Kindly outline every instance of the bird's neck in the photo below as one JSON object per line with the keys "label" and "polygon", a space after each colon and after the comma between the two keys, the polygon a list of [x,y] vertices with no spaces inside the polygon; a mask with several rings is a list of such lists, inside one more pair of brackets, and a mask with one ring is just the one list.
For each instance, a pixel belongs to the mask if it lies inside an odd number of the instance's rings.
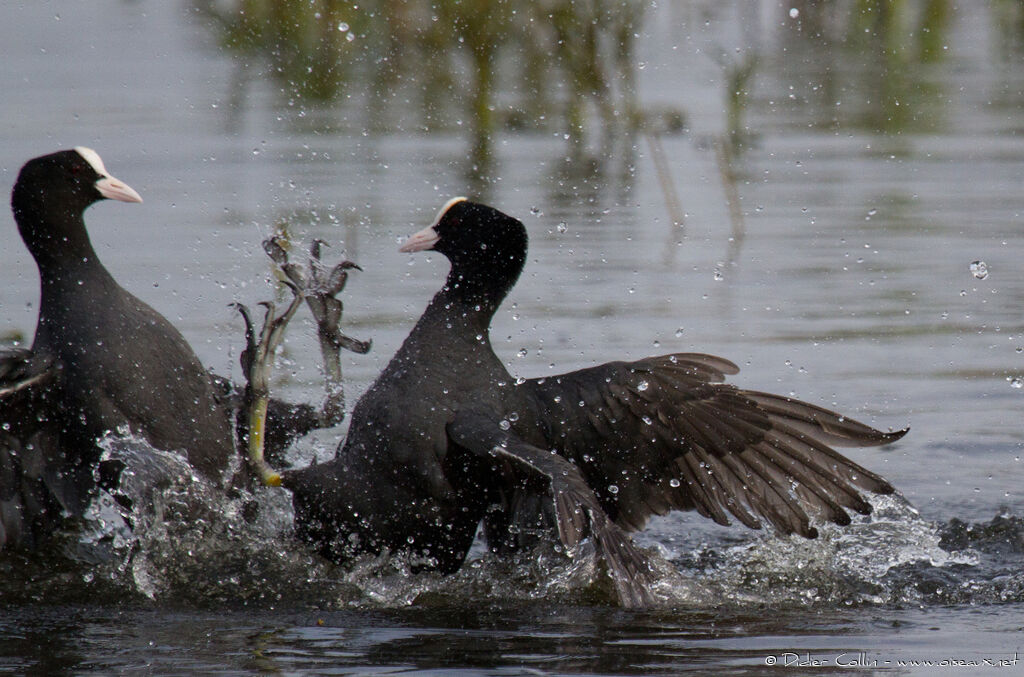
{"label": "bird's neck", "polygon": [[436,313],[480,332],[486,332],[495,313],[517,280],[521,266],[510,269],[500,266],[495,266],[485,269],[466,270],[464,266],[456,264],[452,267],[442,288],[435,296],[430,307]]}
{"label": "bird's neck", "polygon": [[110,295],[117,293],[119,286],[99,260],[89,239],[81,212],[58,214],[46,210],[35,211],[35,218],[26,218],[26,212],[15,209],[15,216],[25,244],[36,261],[40,277],[40,307],[33,349],[48,350],[61,334],[70,328],[70,319],[75,313],[88,314],[111,303]]}
{"label": "bird's neck", "polygon": [[421,319],[431,325],[441,325],[445,331],[467,332],[477,335],[486,335],[489,329],[490,323],[502,299],[492,297],[477,290],[471,290],[449,278],[444,287],[435,295]]}
{"label": "bird's neck", "polygon": [[81,210],[44,208],[35,210],[26,209],[16,198],[11,204],[22,239],[37,263],[44,286],[51,281],[57,281],[69,275],[93,275],[105,272],[90,241]]}
{"label": "bird's neck", "polygon": [[523,257],[510,257],[498,256],[480,259],[475,256],[473,258],[457,257],[452,260],[452,265],[443,287],[436,298],[454,306],[458,306],[460,311],[478,315],[488,324],[499,306],[504,300],[520,276],[524,262]]}

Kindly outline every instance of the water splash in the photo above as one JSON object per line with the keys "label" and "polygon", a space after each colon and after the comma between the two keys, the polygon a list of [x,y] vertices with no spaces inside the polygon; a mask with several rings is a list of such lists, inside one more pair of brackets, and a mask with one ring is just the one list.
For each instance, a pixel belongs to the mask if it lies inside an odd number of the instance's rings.
{"label": "water splash", "polygon": [[[495,555],[480,547],[458,574],[414,573],[419,563],[404,553],[364,556],[343,569],[319,558],[293,539],[290,497],[284,490],[228,491],[196,474],[180,454],[157,450],[143,440],[128,437],[104,439],[103,462],[123,465],[117,487],[99,494],[91,506],[78,541],[80,561],[91,565],[89,585],[102,580],[125,594],[160,604],[196,606],[249,604],[328,607],[394,607],[436,603],[466,604],[487,601],[553,601],[614,604],[615,593],[607,573],[587,541],[569,558],[549,540],[513,558]],[[692,586],[682,585],[672,565],[652,551],[656,597],[672,604],[702,605]]]}
{"label": "water splash", "polygon": [[[843,607],[861,605],[980,603],[1024,600],[1024,574],[1020,574],[1019,557],[1015,569],[1008,564],[995,564],[969,540],[949,538],[949,528],[926,521],[901,497],[874,496],[874,514],[856,519],[850,526],[821,525],[819,539],[783,538],[767,533],[756,536],[751,541],[723,548],[704,546],[684,555],[677,563],[729,603],[739,606],[757,605]],[[1016,523],[1017,533],[1024,545],[1024,524]]]}
{"label": "water splash", "polygon": [[182,455],[156,449],[143,440],[129,437],[104,439],[102,462],[119,464],[122,468],[117,486],[100,492],[89,507],[78,543],[78,553],[89,553],[88,560],[99,564],[93,573],[128,595],[158,602],[200,606],[255,601],[274,603],[287,597],[295,601],[344,598],[347,591],[323,583],[339,578],[328,573],[333,568],[296,545],[291,537],[291,506],[287,493],[264,489],[255,494],[242,489],[226,489],[196,474]]}
{"label": "water splash", "polygon": [[[96,495],[81,528],[63,537],[60,562],[54,556],[0,560],[1,594],[6,599],[135,601],[148,604],[194,607],[255,605],[260,608],[392,608],[416,605],[475,605],[511,602],[614,605],[615,591],[591,544],[585,540],[569,557],[549,538],[513,557],[491,553],[479,541],[462,569],[454,575],[415,573],[418,563],[403,554],[366,556],[343,568],[322,560],[294,539],[289,494],[279,490],[226,490],[195,474],[182,455],[156,450],[140,439],[114,438],[104,441],[104,462],[124,465],[117,486]],[[927,605],[993,603],[1024,600],[1024,574],[1019,562],[1024,551],[1024,519],[1003,513],[987,524],[969,524],[955,519],[944,525],[931,524],[900,497],[874,496],[875,512],[845,527],[822,525],[815,540],[734,529],[696,546],[673,550],[669,546],[686,528],[670,520],[640,536],[638,543],[648,554],[652,568],[652,595],[663,607],[699,609],[753,606],[839,608],[851,606],[904,604]]]}

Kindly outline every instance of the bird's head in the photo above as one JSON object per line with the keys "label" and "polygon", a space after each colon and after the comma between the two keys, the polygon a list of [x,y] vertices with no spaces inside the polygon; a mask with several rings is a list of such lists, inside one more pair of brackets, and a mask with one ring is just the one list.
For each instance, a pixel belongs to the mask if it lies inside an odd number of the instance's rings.
{"label": "bird's head", "polygon": [[433,224],[409,237],[399,250],[405,252],[432,250],[443,254],[453,264],[449,282],[471,287],[490,286],[504,294],[517,279],[525,262],[528,243],[526,228],[520,221],[492,207],[458,197],[450,200],[441,208]]}
{"label": "bird's head", "polygon": [[126,184],[110,175],[97,152],[89,148],[81,146],[70,150],[61,151],[32,159],[22,167],[14,189],[14,202],[21,195],[30,200],[62,204],[70,208],[82,210],[100,199],[112,199],[127,202],[143,202],[138,193]]}
{"label": "bird's head", "polygon": [[55,256],[62,250],[74,250],[87,242],[82,215],[85,209],[99,200],[110,199],[126,202],[143,202],[138,193],[128,185],[110,175],[99,155],[93,150],[83,146],[31,159],[22,167],[12,192],[12,209],[24,240],[37,259]]}

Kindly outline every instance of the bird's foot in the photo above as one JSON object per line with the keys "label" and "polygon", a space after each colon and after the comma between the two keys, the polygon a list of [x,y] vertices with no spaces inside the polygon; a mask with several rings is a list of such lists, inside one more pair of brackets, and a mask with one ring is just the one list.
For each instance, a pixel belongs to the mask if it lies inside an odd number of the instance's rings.
{"label": "bird's foot", "polygon": [[286,250],[278,236],[264,241],[263,246],[266,253],[280,268],[293,288],[305,300],[318,325],[318,334],[324,367],[327,397],[320,413],[324,427],[338,424],[344,419],[345,411],[339,350],[344,349],[364,355],[370,350],[372,341],[360,341],[346,335],[339,329],[343,311],[343,302],[336,297],[345,287],[350,269],[362,270],[359,266],[347,259],[329,269],[322,263],[321,249],[325,242],[316,238],[310,247],[308,268],[290,261]]}
{"label": "bird's foot", "polygon": [[297,288],[289,285],[295,294],[288,307],[281,315],[277,315],[275,305],[268,302],[261,303],[266,309],[262,327],[257,336],[249,309],[244,304],[235,304],[246,324],[246,348],[239,359],[247,381],[244,416],[247,423],[247,459],[251,468],[266,486],[280,486],[282,477],[265,462],[264,445],[269,399],[269,385],[273,356],[283,337],[288,323],[302,303],[302,296]]}

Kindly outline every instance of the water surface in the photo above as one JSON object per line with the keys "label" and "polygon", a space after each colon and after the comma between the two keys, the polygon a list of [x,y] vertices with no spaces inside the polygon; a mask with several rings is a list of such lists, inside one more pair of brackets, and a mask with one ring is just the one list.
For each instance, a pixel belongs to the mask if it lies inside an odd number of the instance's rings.
{"label": "water surface", "polygon": [[[452,579],[409,580],[399,568],[360,577],[311,560],[269,516],[256,534],[212,521],[196,536],[173,519],[189,514],[189,496],[166,496],[169,523],[138,552],[94,572],[6,561],[0,629],[0,670],[53,674],[91,671],[484,674],[596,674],[757,673],[771,656],[806,655],[805,675],[834,670],[841,656],[868,656],[849,670],[903,672],[896,659],[975,660],[977,673],[1009,674],[993,662],[1021,651],[1024,399],[1024,228],[1024,53],[1018,8],[1000,1],[957,9],[944,2],[911,2],[893,19],[854,12],[873,3],[837,3],[825,14],[812,2],[630,4],[636,24],[623,75],[605,74],[620,121],[607,128],[593,97],[583,97],[578,127],[560,102],[574,99],[555,55],[542,81],[524,76],[523,46],[510,37],[499,56],[491,125],[473,112],[473,54],[444,28],[448,4],[435,11],[440,34],[434,67],[410,46],[393,72],[378,71],[380,22],[343,7],[355,47],[332,56],[346,68],[314,81],[301,77],[308,54],[275,55],[258,31],[242,42],[201,3],[103,2],[6,4],[1,10],[0,172],[9,187],[25,159],[61,148],[87,144],[146,199],[144,205],[100,204],[86,214],[97,251],[118,280],[177,324],[208,367],[237,379],[242,327],[229,302],[256,303],[275,294],[260,240],[284,226],[301,243],[318,236],[364,267],[345,292],[347,331],[375,342],[371,355],[344,357],[350,399],[368,386],[434,293],[446,269],[440,257],[398,255],[397,241],[424,226],[451,195],[475,194],[526,222],[532,240],[527,272],[494,321],[494,347],[515,373],[532,376],[667,351],[712,351],[742,366],[735,383],[821,403],[883,428],[912,427],[909,436],[885,449],[849,450],[852,458],[887,477],[919,514],[897,502],[883,502],[877,516],[807,543],[712,525],[692,514],[659,518],[638,540],[660,552],[680,577],[665,608],[640,613],[611,609],[555,561],[508,567],[474,552],[474,564]],[[9,214],[0,218],[0,332],[30,342],[37,310],[38,277]],[[289,399],[320,397],[312,326],[294,325],[276,386]],[[329,431],[293,450],[297,461],[332,453],[341,431]]]}

